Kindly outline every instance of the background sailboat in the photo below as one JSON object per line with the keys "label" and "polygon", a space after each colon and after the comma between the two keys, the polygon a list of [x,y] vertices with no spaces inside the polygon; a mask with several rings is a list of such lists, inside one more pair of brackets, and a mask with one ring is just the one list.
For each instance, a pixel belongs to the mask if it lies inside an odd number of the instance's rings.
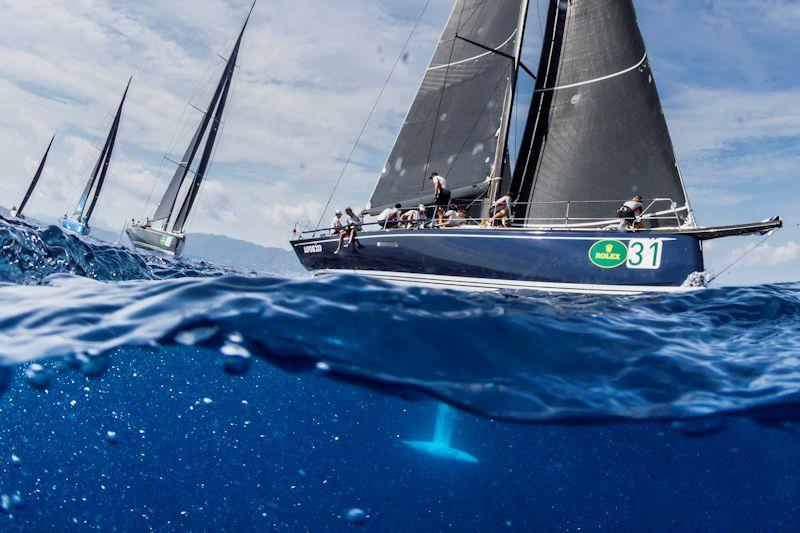
{"label": "background sailboat", "polygon": [[12,217],[24,219],[25,217],[23,213],[39,181],[45,167],[46,163],[48,157],[55,138],[55,133],[50,141],[48,146],[42,159],[26,192],[21,203],[20,202],[19,207],[12,208],[10,213]]}
{"label": "background sailboat", "polygon": [[73,212],[64,216],[60,221],[62,228],[80,235],[89,235],[91,231],[89,223],[98,201],[105,181],[113,153],[120,124],[123,109],[132,78],[128,82],[99,158]]}
{"label": "background sailboat", "polygon": [[[152,219],[148,219],[143,223],[137,223],[126,229],[127,234],[135,247],[176,255],[180,255],[185,244],[185,227],[208,169],[214,149],[233,79],[241,43],[255,4],[254,2],[242,27],[211,100],[203,115],[195,133],[168,186]],[[190,170],[201,147],[203,147],[196,169]],[[183,191],[183,199],[179,204],[178,199]],[[153,227],[156,223],[161,227]]]}

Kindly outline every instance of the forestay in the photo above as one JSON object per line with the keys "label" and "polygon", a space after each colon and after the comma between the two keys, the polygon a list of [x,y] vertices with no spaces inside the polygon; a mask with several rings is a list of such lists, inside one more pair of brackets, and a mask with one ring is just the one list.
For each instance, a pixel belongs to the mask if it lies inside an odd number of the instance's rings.
{"label": "forestay", "polygon": [[374,213],[398,202],[405,206],[432,202],[434,189],[427,177],[434,171],[446,177],[454,198],[477,196],[485,191],[495,158],[505,99],[514,67],[513,55],[519,38],[518,23],[523,0],[457,0],[429,67],[367,208]]}

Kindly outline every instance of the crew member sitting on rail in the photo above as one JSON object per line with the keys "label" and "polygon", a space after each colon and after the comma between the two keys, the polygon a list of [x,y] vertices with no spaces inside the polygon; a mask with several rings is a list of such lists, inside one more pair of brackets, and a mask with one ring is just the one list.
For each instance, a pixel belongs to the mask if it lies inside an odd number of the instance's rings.
{"label": "crew member sitting on rail", "polygon": [[331,223],[331,230],[332,234],[336,235],[341,233],[344,229],[344,225],[342,221],[342,211],[337,209]]}
{"label": "crew member sitting on rail", "polygon": [[446,179],[434,171],[429,178],[432,180],[434,188],[434,204],[437,206],[448,207],[451,200],[451,193],[447,188],[447,184]]}
{"label": "crew member sitting on rail", "polygon": [[344,246],[344,238],[349,235],[349,239],[348,246],[352,247],[355,252],[357,244],[356,237],[358,231],[361,231],[363,223],[362,218],[353,211],[352,208],[349,207],[344,210],[347,215],[347,224],[343,231],[340,233],[338,246],[334,254],[338,254]]}
{"label": "crew member sitting on rail", "polygon": [[421,204],[415,209],[407,211],[400,216],[401,227],[404,227],[410,229],[424,225],[427,219],[425,204]]}
{"label": "crew member sitting on rail", "polygon": [[500,220],[504,226],[509,226],[513,216],[513,198],[512,200],[513,193],[508,193],[508,194],[498,199],[493,203],[492,218],[490,222],[490,226],[494,226],[496,221]]}
{"label": "crew member sitting on rail", "polygon": [[642,215],[644,207],[642,201],[642,197],[639,195],[635,195],[632,199],[624,203],[617,212],[617,216],[626,222],[628,229],[638,229],[641,225],[639,218]]}
{"label": "crew member sitting on rail", "polygon": [[377,219],[378,224],[385,229],[397,228],[399,224],[398,220],[400,215],[401,204],[398,203],[393,207],[388,208],[381,212]]}

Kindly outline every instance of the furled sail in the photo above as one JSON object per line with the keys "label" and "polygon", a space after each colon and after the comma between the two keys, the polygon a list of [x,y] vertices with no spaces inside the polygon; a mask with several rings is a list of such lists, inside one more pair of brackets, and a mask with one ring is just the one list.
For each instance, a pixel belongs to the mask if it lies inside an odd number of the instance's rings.
{"label": "furled sail", "polygon": [[454,198],[476,196],[485,191],[495,158],[508,87],[514,68],[513,56],[519,37],[518,24],[524,0],[457,0],[429,67],[370,201],[369,208],[373,213],[398,202],[406,206],[432,202],[433,186],[427,178],[433,171],[445,176]]}
{"label": "furled sail", "polygon": [[95,208],[104,184],[113,153],[120,124],[124,105],[132,79],[131,77],[128,82],[100,156],[87,183],[75,209],[72,215],[73,219],[80,222],[87,222],[91,217]]}
{"label": "furled sail", "polygon": [[55,138],[55,135],[53,135],[42,159],[18,209],[17,210],[17,215],[22,217],[23,212],[33,193],[39,181],[45,167],[47,159]]}
{"label": "furled sail", "polygon": [[[164,221],[165,230],[169,223],[177,203],[178,198],[189,173],[193,175],[192,180],[188,186],[182,203],[173,223],[172,231],[178,233],[182,232],[195,201],[212,156],[220,124],[221,124],[228,96],[233,79],[241,43],[253,9],[252,7],[243,26],[207,109],[168,187],[163,196],[154,216],[153,221]],[[205,138],[205,144],[196,171],[190,170],[196,156]]]}
{"label": "furled sail", "polygon": [[[567,201],[570,221],[613,218],[618,205],[607,201],[626,200],[637,193],[646,199],[669,198],[682,210],[676,216],[682,224],[689,215],[688,203],[632,0],[552,0],[534,96],[513,180],[503,190],[518,193],[517,218],[544,222],[564,221]],[[661,202],[660,208],[671,208]]]}

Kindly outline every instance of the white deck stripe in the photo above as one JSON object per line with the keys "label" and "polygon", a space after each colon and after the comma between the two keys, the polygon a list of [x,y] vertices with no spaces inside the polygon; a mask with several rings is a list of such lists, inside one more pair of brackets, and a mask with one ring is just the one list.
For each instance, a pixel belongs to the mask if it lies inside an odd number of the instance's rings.
{"label": "white deck stripe", "polygon": [[572,88],[596,83],[620,76],[632,71],[640,67],[644,63],[647,58],[647,52],[640,61],[631,67],[613,74],[598,78],[582,82],[549,88],[540,89],[535,91],[537,93],[550,92],[562,89]]}
{"label": "white deck stripe", "polygon": [[338,274],[350,274],[374,278],[400,285],[419,285],[475,292],[489,292],[503,290],[524,290],[544,292],[578,293],[583,294],[597,294],[634,295],[646,293],[677,293],[701,290],[695,287],[636,286],[555,283],[464,277],[381,271],[355,270],[329,270],[314,271],[314,276]]}
{"label": "white deck stripe", "polygon": [[[488,55],[494,54],[494,51],[487,51],[487,52],[468,58],[454,62],[433,67],[430,67],[426,70],[430,71],[437,70],[468,62],[479,59]],[[517,32],[516,29],[507,40],[494,49],[498,50],[502,48],[506,45],[513,39]]]}

